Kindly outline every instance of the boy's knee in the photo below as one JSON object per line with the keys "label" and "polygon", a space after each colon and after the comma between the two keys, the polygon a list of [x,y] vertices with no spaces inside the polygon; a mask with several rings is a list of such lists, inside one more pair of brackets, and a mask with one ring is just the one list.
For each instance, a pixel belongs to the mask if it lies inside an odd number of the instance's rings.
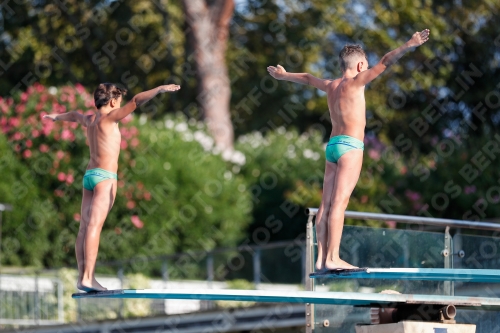
{"label": "boy's knee", "polygon": [[84,220],[88,220],[89,216],[90,218],[91,212],[89,208],[88,210],[86,210],[82,211],[80,219],[81,221]]}
{"label": "boy's knee", "polygon": [[347,206],[349,202],[350,197],[349,196],[341,195],[339,196],[337,196],[332,202],[333,209],[340,208],[345,209]]}
{"label": "boy's knee", "polygon": [[94,218],[90,220],[86,228],[102,228],[102,227],[104,223],[104,219],[103,219]]}

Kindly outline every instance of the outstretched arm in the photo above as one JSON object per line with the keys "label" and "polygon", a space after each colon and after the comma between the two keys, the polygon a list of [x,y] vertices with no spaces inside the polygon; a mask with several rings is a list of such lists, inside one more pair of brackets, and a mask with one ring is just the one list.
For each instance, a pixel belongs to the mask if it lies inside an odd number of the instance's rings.
{"label": "outstretched arm", "polygon": [[67,113],[61,114],[50,114],[43,116],[43,119],[49,119],[53,121],[63,121],[76,122],[84,126],[87,126],[87,117],[84,115],[76,111],[72,111]]}
{"label": "outstretched arm", "polygon": [[171,84],[173,85],[163,85],[147,91],[142,92],[134,96],[125,106],[110,112],[107,118],[115,122],[119,121],[124,118],[135,110],[139,106],[147,102],[153,98],[158,94],[168,92],[180,90],[180,86]]}
{"label": "outstretched arm", "polygon": [[414,47],[418,47],[424,43],[429,39],[430,30],[426,29],[420,32],[416,32],[408,42],[396,49],[390,52],[383,56],[381,60],[376,65],[369,69],[365,71],[360,73],[355,77],[355,81],[361,86],[363,86],[370,82],[380,75],[387,68],[396,62],[406,53]]}
{"label": "outstretched arm", "polygon": [[331,81],[329,80],[320,79],[308,73],[288,73],[281,65],[277,65],[277,67],[272,66],[268,66],[267,69],[270,75],[279,80],[284,80],[302,84],[310,85],[315,87],[326,92],[327,84]]}

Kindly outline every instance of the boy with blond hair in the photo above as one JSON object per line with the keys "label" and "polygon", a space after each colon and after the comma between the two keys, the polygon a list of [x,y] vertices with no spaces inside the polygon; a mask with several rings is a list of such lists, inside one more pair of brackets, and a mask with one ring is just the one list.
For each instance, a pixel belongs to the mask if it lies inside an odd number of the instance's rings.
{"label": "boy with blond hair", "polygon": [[331,136],[326,148],[326,162],[322,201],[316,217],[316,230],[318,245],[316,267],[316,271],[352,269],[356,267],[340,259],[340,243],[344,222],[344,213],[347,207],[350,197],[359,177],[362,164],[364,146],[363,142],[366,123],[365,114],[366,110],[364,92],[365,86],[381,74],[412,48],[420,46],[429,39],[430,31],[426,30],[414,33],[410,40],[400,47],[388,53],[372,68],[368,69],[368,61],[365,53],[359,45],[347,45],[340,52],[340,66],[343,74],[341,78],[333,80],[317,78],[308,73],[289,73],[281,66],[268,66],[267,71],[276,79],[311,85],[327,93],[328,104],[332,126]]}

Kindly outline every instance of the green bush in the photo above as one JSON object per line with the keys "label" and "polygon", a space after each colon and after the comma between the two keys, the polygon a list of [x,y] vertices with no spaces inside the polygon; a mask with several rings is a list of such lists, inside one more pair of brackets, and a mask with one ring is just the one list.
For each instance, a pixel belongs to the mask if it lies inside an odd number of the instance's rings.
{"label": "green bush", "polygon": [[[237,172],[240,164],[244,163],[244,158],[240,152],[222,153],[213,148],[213,140],[207,135],[204,124],[180,116],[168,117],[163,121],[148,121],[143,116],[136,124],[140,132],[141,142],[148,142],[141,147],[141,155],[134,160],[135,166],[129,169],[131,177],[139,181],[150,194],[149,200],[142,200],[130,213],[137,214],[144,222],[144,229],[124,237],[133,237],[139,245],[133,251],[142,256],[158,255],[167,252],[209,251],[217,247],[233,247],[244,235],[246,227],[250,221],[251,204],[244,180]],[[176,270],[184,271],[206,269],[200,263],[205,260],[205,256],[199,257],[193,255],[188,258],[184,257],[170,265],[170,274],[177,275]],[[107,245],[120,251],[127,251],[131,239],[123,238],[121,242],[112,242]],[[119,199],[124,201],[136,189],[132,186],[126,186],[125,196]],[[127,221],[124,221],[117,226],[124,229],[132,227]]]}
{"label": "green bush", "polygon": [[[402,154],[402,148],[390,143],[383,144],[373,139],[369,140],[371,147],[367,152],[364,167],[372,173],[372,181],[367,183],[367,190],[371,192],[370,199],[379,211],[386,213],[430,217],[453,218],[463,220],[483,220],[489,217],[500,216],[500,170],[494,167],[494,160],[497,155],[490,150],[500,145],[500,134],[490,133],[477,137],[471,137],[466,141],[459,136],[441,139],[435,137],[432,141],[430,154],[422,155],[414,153],[407,156]],[[410,149],[412,143],[407,141],[405,149]]]}
{"label": "green bush", "polygon": [[[253,215],[253,222],[248,231],[248,241],[252,243],[265,243],[278,240],[292,239],[305,232],[305,222],[306,218],[301,207],[296,204],[295,196],[300,196],[295,191],[300,184],[322,184],[324,158],[320,151],[323,144],[319,133],[299,135],[296,131],[287,131],[282,127],[275,131],[269,132],[264,136],[259,132],[255,132],[242,136],[237,140],[236,147],[245,154],[247,161],[241,171],[247,181],[254,206]],[[314,206],[320,197],[319,189],[313,196],[301,197],[300,199]]]}
{"label": "green bush", "polygon": [[[263,243],[271,241],[304,238],[306,217],[304,213],[306,207],[319,207],[321,201],[325,164],[324,143],[320,132],[315,132],[299,134],[295,129],[287,131],[282,127],[263,136],[259,131],[238,138],[237,148],[246,154],[247,163],[243,166],[242,171],[249,184],[249,188],[255,207],[253,211],[254,221],[249,230],[248,237],[252,243]],[[384,192],[384,187],[371,186],[378,179],[374,179],[372,167],[368,166],[363,169],[358,185],[351,198],[348,210],[377,211],[376,202],[374,198]],[[370,158],[365,153],[365,161]],[[367,224],[358,220],[357,224]],[[355,223],[353,220],[347,223]],[[369,186],[364,185],[369,182]]]}
{"label": "green bush", "polygon": [[42,195],[35,181],[36,174],[27,166],[20,162],[12,151],[5,137],[0,134],[0,190],[0,203],[10,203],[14,210],[3,212],[1,258],[3,263],[7,263],[14,266],[28,265],[38,267],[43,267],[43,257],[53,251],[51,243],[47,241],[50,234],[54,220],[58,219],[58,214],[51,200]]}
{"label": "green bush", "polygon": [[[488,151],[499,145],[500,135],[496,134],[476,138],[468,144],[456,145],[452,139],[435,140],[435,149],[427,155],[404,154],[400,151],[407,146],[397,146],[388,142],[384,143],[372,135],[366,135],[363,166],[359,180],[350,199],[347,210],[370,212],[477,220],[499,215],[500,189],[499,185],[500,172],[487,157]],[[304,236],[306,216],[302,213],[306,207],[319,207],[321,202],[325,161],[324,152],[325,145],[319,132],[299,134],[295,131],[279,128],[264,135],[256,132],[242,136],[238,139],[237,148],[246,154],[247,163],[242,168],[254,203],[253,220],[248,232],[248,241],[252,243],[265,243],[271,241],[296,239]],[[395,227],[395,222],[369,221],[346,219],[345,223],[352,225],[383,226]],[[469,167],[474,178],[470,183],[464,176],[464,167]],[[483,171],[479,173],[479,163],[473,157],[484,157]],[[472,145],[478,146],[481,151],[473,150]]]}

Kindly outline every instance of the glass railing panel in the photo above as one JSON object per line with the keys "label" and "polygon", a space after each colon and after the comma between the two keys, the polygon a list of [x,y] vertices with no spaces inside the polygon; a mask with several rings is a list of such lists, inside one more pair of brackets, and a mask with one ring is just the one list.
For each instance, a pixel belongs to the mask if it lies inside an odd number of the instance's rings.
{"label": "glass railing panel", "polygon": [[305,270],[304,264],[305,256],[305,247],[300,243],[290,243],[289,245],[281,247],[268,249],[262,249],[260,254],[261,266],[261,275],[260,279],[262,283],[285,284],[290,284],[297,285],[302,284]]}
{"label": "glass railing panel", "polygon": [[234,249],[216,253],[213,254],[214,260],[214,280],[219,282],[228,281],[238,281],[243,280],[249,283],[253,282],[253,252],[251,249],[243,250],[239,250]]}
{"label": "glass railing panel", "polygon": [[[443,268],[445,259],[440,252],[444,249],[444,233],[419,231],[402,229],[374,228],[351,226],[344,226],[340,252],[342,259],[359,267],[396,268]],[[406,294],[420,294],[445,295],[450,293],[449,285],[445,282],[429,281],[416,281],[373,279],[339,279],[323,278],[314,280],[314,291],[325,291],[378,293],[384,290],[391,290]],[[370,309],[348,306],[314,305],[314,311],[315,333],[354,332],[354,323],[370,323]],[[318,246],[315,238],[315,252]],[[326,321],[329,326],[324,326]]]}
{"label": "glass railing panel", "polygon": [[[500,238],[497,233],[492,232],[490,236],[482,236],[463,234],[459,232],[453,235],[453,267],[465,269],[500,269]],[[495,332],[500,326],[500,317],[497,312],[492,311],[480,310],[469,311],[459,310],[457,313],[457,322],[470,323],[476,324],[476,333],[486,333]],[[454,282],[454,291],[456,296],[467,296],[472,297],[476,296],[497,298],[500,297],[500,285],[488,283],[472,283]]]}

